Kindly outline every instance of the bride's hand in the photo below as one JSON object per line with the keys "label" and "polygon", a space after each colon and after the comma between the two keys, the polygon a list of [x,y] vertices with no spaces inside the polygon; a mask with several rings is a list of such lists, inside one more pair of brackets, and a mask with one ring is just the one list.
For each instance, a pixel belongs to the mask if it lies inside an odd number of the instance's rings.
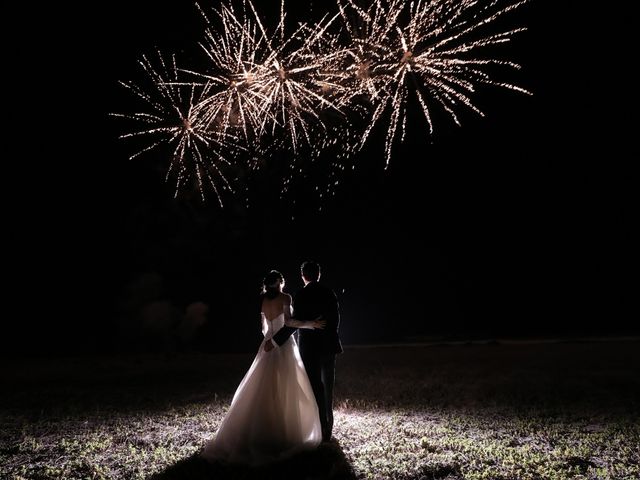
{"label": "bride's hand", "polygon": [[312,322],[313,328],[316,329],[324,329],[326,325],[326,320],[317,319],[313,321]]}

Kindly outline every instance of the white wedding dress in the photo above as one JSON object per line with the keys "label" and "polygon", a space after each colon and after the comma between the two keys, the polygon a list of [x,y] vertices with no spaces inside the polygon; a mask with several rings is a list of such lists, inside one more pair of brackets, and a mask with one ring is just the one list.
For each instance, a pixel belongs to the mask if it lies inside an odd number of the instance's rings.
{"label": "white wedding dress", "polygon": [[265,353],[263,344],[285,325],[284,313],[269,321],[262,312],[262,330],[264,339],[251,366],[236,390],[231,405],[214,438],[208,441],[201,455],[208,460],[251,465],[258,465],[284,458],[303,450],[316,448],[321,442],[322,437],[317,404],[293,335],[281,346]]}

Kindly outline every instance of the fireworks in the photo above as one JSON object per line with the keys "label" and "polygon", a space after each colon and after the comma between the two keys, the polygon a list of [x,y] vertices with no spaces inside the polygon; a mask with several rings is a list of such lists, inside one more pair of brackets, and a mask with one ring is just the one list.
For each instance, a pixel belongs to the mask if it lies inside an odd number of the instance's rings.
{"label": "fireworks", "polygon": [[134,154],[131,158],[167,144],[172,150],[170,165],[167,172],[167,178],[176,177],[176,193],[194,177],[204,199],[205,185],[210,185],[222,205],[220,189],[232,189],[224,173],[225,166],[233,163],[228,159],[238,150],[243,150],[234,134],[221,130],[213,130],[208,128],[199,112],[200,106],[210,95],[211,85],[198,86],[193,84],[184,84],[178,81],[178,70],[174,56],[168,62],[158,53],[159,67],[155,68],[147,57],[143,57],[140,64],[151,83],[152,88],[146,90],[133,83],[121,83],[139,97],[150,108],[150,112],[125,115],[115,114],[142,124],[143,128],[131,133],[123,134],[121,138],[141,138],[151,140],[150,144]]}
{"label": "fireworks", "polygon": [[[434,134],[433,110],[440,109],[459,125],[459,110],[466,109],[483,114],[472,98],[479,85],[490,85],[529,94],[517,85],[495,80],[489,75],[496,67],[519,68],[515,63],[477,56],[482,49],[506,42],[526,28],[514,28],[496,32],[489,29],[500,18],[528,1],[498,0],[371,0],[364,6],[354,0],[337,0],[337,14],[326,16],[316,23],[301,23],[291,33],[286,30],[286,11],[282,1],[278,25],[271,30],[265,26],[251,0],[242,0],[236,4],[226,4],[213,11],[213,20],[203,12],[207,27],[201,47],[207,60],[206,69],[177,69],[174,57],[167,63],[160,54],[160,66],[156,70],[145,57],[140,63],[154,85],[148,90],[131,83],[124,84],[149,106],[151,111],[125,116],[143,124],[146,128],[122,136],[154,138],[139,154],[167,142],[174,148],[169,174],[175,174],[177,190],[194,176],[203,193],[205,185],[211,185],[220,200],[220,188],[230,188],[222,167],[242,161],[238,150],[250,150],[265,156],[264,144],[292,150],[291,172],[302,173],[294,160],[304,155],[311,159],[320,157],[322,150],[330,146],[341,151],[339,162],[361,149],[376,126],[385,125],[385,158],[388,166],[394,145],[406,136],[407,110],[413,105],[423,113],[429,134]],[[352,120],[357,115],[364,127],[357,131]]]}

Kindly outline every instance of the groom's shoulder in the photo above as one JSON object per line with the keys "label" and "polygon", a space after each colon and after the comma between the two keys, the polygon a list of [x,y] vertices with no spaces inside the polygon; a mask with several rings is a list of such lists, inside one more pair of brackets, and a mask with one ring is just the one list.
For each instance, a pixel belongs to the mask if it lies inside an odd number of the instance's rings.
{"label": "groom's shoulder", "polygon": [[324,291],[325,287],[321,284],[317,282],[314,282],[307,285],[298,292],[298,296],[309,296],[307,295],[315,296]]}
{"label": "groom's shoulder", "polygon": [[318,284],[320,289],[324,294],[333,298],[337,298],[337,295],[334,289],[326,285],[322,284]]}
{"label": "groom's shoulder", "polygon": [[317,282],[313,282],[308,285],[298,292],[298,294],[329,294],[333,296],[336,295],[334,290],[328,286],[324,284]]}

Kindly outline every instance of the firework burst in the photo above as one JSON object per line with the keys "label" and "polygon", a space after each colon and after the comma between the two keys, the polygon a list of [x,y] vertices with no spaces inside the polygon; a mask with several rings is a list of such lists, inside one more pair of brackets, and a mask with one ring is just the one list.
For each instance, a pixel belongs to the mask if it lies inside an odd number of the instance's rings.
{"label": "firework burst", "polygon": [[285,10],[282,2],[280,20],[277,28],[279,43],[275,44],[269,39],[274,37],[264,27],[251,3],[249,2],[266,45],[266,53],[258,66],[258,74],[252,88],[262,100],[258,114],[262,119],[259,128],[260,135],[276,136],[281,132],[286,142],[295,153],[302,142],[311,147],[315,147],[315,138],[311,134],[311,129],[327,130],[320,112],[326,109],[340,111],[339,106],[330,101],[323,93],[328,93],[330,86],[323,77],[323,71],[331,60],[331,49],[336,40],[329,34],[328,29],[337,17],[325,17],[315,25],[301,24],[289,37],[285,39]]}
{"label": "firework burst", "polygon": [[204,200],[205,185],[211,186],[222,206],[221,190],[233,190],[223,171],[233,163],[230,159],[236,157],[238,150],[244,149],[238,144],[236,136],[223,130],[211,129],[199,114],[200,106],[204,100],[210,96],[211,84],[200,86],[180,82],[178,76],[179,71],[174,55],[168,61],[158,52],[158,64],[156,68],[147,57],[143,56],[139,63],[150,81],[151,88],[145,89],[133,82],[121,82],[121,84],[133,93],[147,105],[149,111],[130,114],[113,114],[141,123],[144,128],[120,136],[125,139],[140,138],[148,142],[146,146],[130,157],[132,159],[148,151],[166,145],[173,150],[167,174],[167,179],[174,177],[176,184],[176,194],[195,178]]}
{"label": "firework burst", "polygon": [[376,0],[366,9],[359,7],[354,0],[338,0],[339,8],[345,23],[350,43],[347,72],[354,72],[349,78],[356,95],[368,94],[373,107],[369,122],[361,141],[366,141],[376,124],[387,118],[388,126],[385,141],[386,164],[390,162],[393,144],[404,139],[406,130],[407,108],[415,99],[425,118],[430,135],[434,132],[432,109],[436,106],[441,107],[460,126],[457,110],[463,106],[483,116],[483,113],[470,97],[481,83],[526,93],[530,92],[515,85],[493,80],[485,70],[491,66],[501,66],[518,69],[520,65],[496,59],[472,57],[476,51],[496,44],[508,42],[514,35],[527,29],[518,28],[496,33],[482,34],[483,29],[505,14],[525,4],[527,0],[514,3],[497,0],[483,3],[476,0],[421,0],[407,4],[398,0]]}
{"label": "firework burst", "polygon": [[241,13],[237,14],[232,4],[224,5],[219,9],[214,10],[215,20],[211,21],[201,8],[200,11],[207,24],[204,41],[200,45],[209,61],[209,72],[203,73],[187,70],[183,71],[203,80],[191,84],[207,88],[212,86],[212,93],[198,104],[196,110],[203,123],[209,127],[224,131],[239,131],[247,144],[255,141],[260,111],[263,99],[253,86],[259,75],[259,58],[263,56],[264,39],[257,29],[256,25],[248,15],[245,2],[241,7]]}

